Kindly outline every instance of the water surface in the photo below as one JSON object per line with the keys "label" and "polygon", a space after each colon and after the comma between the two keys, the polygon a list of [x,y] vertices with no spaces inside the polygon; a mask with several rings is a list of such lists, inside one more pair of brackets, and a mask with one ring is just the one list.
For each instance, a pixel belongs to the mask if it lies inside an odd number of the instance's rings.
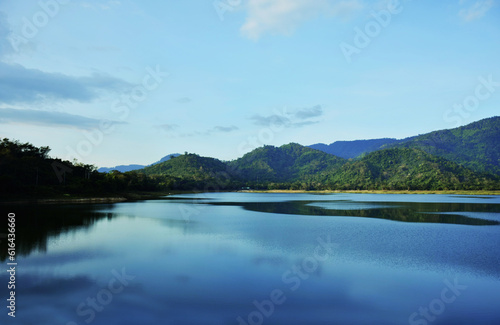
{"label": "water surface", "polygon": [[[72,325],[77,324],[429,324],[500,324],[500,196],[485,196],[345,194],[320,195],[304,194],[209,193],[171,196],[161,200],[89,205],[56,205],[33,207],[1,206],[2,214],[16,212],[17,257],[16,320],[9,318],[6,307],[0,318],[2,324]],[[6,302],[8,278],[6,272],[0,275],[1,299]],[[7,268],[5,239],[0,238],[2,264]]]}

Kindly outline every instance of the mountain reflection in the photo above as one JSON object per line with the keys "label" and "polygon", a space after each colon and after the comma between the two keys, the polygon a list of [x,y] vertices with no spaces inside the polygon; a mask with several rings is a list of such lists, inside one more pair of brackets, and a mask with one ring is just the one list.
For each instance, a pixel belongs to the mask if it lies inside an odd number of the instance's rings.
{"label": "mountain reflection", "polygon": [[[403,203],[385,202],[356,202],[356,205],[360,207],[352,209],[350,201],[287,201],[283,202],[207,202],[207,204],[216,205],[240,206],[247,210],[268,213],[325,216],[359,217],[385,219],[389,220],[407,222],[435,223],[469,225],[499,225],[499,221],[481,219],[469,217],[459,214],[465,212],[477,212],[500,213],[500,206],[489,204],[453,203],[415,203],[407,202]],[[317,206],[324,202],[325,207]],[[345,209],[342,208],[342,204],[346,205]],[[336,208],[327,208],[330,205]],[[366,205],[365,209],[362,205]]]}
{"label": "mountain reflection", "polygon": [[[221,202],[206,200],[203,204],[222,206],[239,206],[247,210],[258,212],[282,214],[325,216],[375,218],[406,222],[433,223],[482,226],[487,225],[499,225],[499,221],[475,218],[461,215],[466,212],[500,213],[500,205],[496,204],[464,203],[458,203],[364,202],[342,201],[312,201],[308,200],[298,201],[266,202]],[[91,227],[97,222],[105,218],[111,219],[114,215],[110,213],[98,211],[106,210],[110,211],[114,205],[49,205],[27,206],[0,206],[1,215],[7,216],[8,212],[14,212],[16,216],[16,256],[26,256],[35,251],[46,252],[49,238],[56,238],[61,234]],[[8,257],[7,222],[1,222],[0,227],[0,260],[5,261]],[[177,222],[174,226],[185,226],[185,222]],[[199,201],[192,201],[191,204],[199,204]]]}
{"label": "mountain reflection", "polygon": [[[11,212],[16,214],[15,234],[16,256],[26,256],[35,251],[45,252],[47,248],[48,239],[57,237],[61,234],[81,229],[89,228],[98,221],[105,218],[111,219],[114,216],[110,213],[101,213],[95,211],[95,206],[85,205],[59,206],[61,205],[41,205],[19,206],[0,206],[0,213],[4,216]],[[0,222],[0,260],[3,261],[8,257],[7,226],[7,217],[4,222]]]}

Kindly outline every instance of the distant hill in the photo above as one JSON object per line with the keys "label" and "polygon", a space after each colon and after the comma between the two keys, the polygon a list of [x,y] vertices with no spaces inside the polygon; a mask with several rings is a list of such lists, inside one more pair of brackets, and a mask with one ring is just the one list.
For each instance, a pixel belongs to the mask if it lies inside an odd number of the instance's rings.
{"label": "distant hill", "polygon": [[[419,148],[409,147],[392,147],[367,153],[357,159],[349,160],[294,143],[278,147],[267,145],[256,149],[233,161],[224,162],[214,158],[204,157],[194,154],[186,154],[136,171],[152,177],[165,177],[170,187],[185,189],[211,186],[218,189],[232,189],[242,187],[277,189],[281,188],[302,189],[341,189],[346,190],[367,189],[417,190],[474,189],[481,190],[499,188],[500,177],[484,173],[476,172],[460,164],[429,153]],[[395,141],[389,141],[390,145],[396,145]]]}
{"label": "distant hill", "polygon": [[168,177],[168,187],[173,188],[187,190],[227,190],[239,188],[242,185],[234,180],[227,164],[215,158],[205,157],[190,153],[178,156],[158,164],[153,165],[137,171],[153,178],[160,177]]}
{"label": "distant hill", "polygon": [[[98,172],[107,173],[111,172],[112,170],[116,170],[122,172],[122,173],[131,171],[136,170],[142,169],[146,167],[145,165],[141,165],[134,164],[130,165],[121,165],[113,167],[102,167],[98,169]],[[149,166],[156,164],[161,163],[168,160],[172,157],[176,157],[180,155],[181,154],[175,153],[177,154],[171,154],[166,156],[162,158],[158,161],[152,164],[148,165]]]}
{"label": "distant hill", "polygon": [[140,171],[143,172],[147,175],[167,175],[182,178],[188,178],[199,179],[199,180],[212,178],[216,173],[226,172],[227,168],[226,164],[218,159],[200,156],[196,154],[184,154],[161,163],[146,167]]}
{"label": "distant hill", "polygon": [[414,148],[391,148],[373,152],[358,160],[348,162],[342,166],[341,170],[328,176],[324,181],[330,188],[347,189],[366,189],[419,190],[470,189],[492,189],[498,186],[499,177],[487,174],[480,174],[458,164],[430,154],[420,149]]}
{"label": "distant hill", "polygon": [[338,141],[329,145],[321,144],[316,144],[308,146],[328,153],[345,158],[361,158],[362,156],[378,150],[390,148],[413,148],[420,149],[428,153],[451,161],[469,168],[474,171],[482,173],[486,172],[500,175],[500,117],[494,117],[485,119],[460,127],[452,129],[436,131],[421,135],[399,140],[393,139],[383,139],[348,141]]}
{"label": "distant hill", "polygon": [[264,186],[268,188],[319,189],[341,189],[345,190],[360,189],[425,190],[463,189],[493,189],[498,187],[499,177],[487,174],[478,173],[458,164],[428,153],[418,148],[393,148],[378,150],[367,154],[362,158],[354,160],[348,160],[297,144],[293,143],[280,147],[266,146],[254,150],[240,158],[228,164],[240,180],[251,186]]}
{"label": "distant hill", "polygon": [[355,158],[363,154],[369,153],[380,149],[385,146],[397,143],[404,141],[390,138],[383,138],[381,139],[364,140],[344,141],[337,141],[328,145],[322,143],[314,144],[307,147],[315,149],[320,150],[326,153],[330,154],[347,159],[351,158]]}
{"label": "distant hill", "polygon": [[408,139],[396,144],[389,144],[385,147],[391,147],[417,148],[433,155],[439,156],[462,165],[478,172],[488,172],[500,175],[500,117],[494,117],[485,119],[460,127],[452,129],[436,131]]}
{"label": "distant hill", "polygon": [[[354,159],[347,159],[295,143],[279,146],[262,146],[233,161],[225,162],[213,158],[190,154],[165,156],[159,163],[125,173],[113,169],[110,173],[98,173],[94,166],[74,163],[48,157],[49,147],[38,148],[30,144],[4,139],[0,141],[0,197],[17,197],[67,195],[88,195],[92,193],[123,193],[129,191],[162,191],[169,190],[206,191],[234,190],[249,187],[256,189],[341,190],[500,190],[499,155],[499,117],[476,122],[460,128],[438,131],[402,140],[386,139],[356,141],[356,151],[363,152]],[[355,150],[344,148],[345,156],[354,155]]]}
{"label": "distant hill", "polygon": [[170,154],[165,156],[158,161],[155,162],[147,166],[150,166],[164,162],[170,160],[171,158],[180,156],[182,154],[176,153],[172,154]]}
{"label": "distant hill", "polygon": [[229,163],[229,165],[239,179],[250,181],[271,182],[289,182],[307,178],[312,175],[332,172],[335,168],[339,168],[345,161],[344,159],[313,149],[295,143],[291,143],[280,147],[266,146],[254,150],[246,154],[242,157]]}
{"label": "distant hill", "polygon": [[127,172],[144,168],[146,166],[142,165],[137,165],[134,164],[130,165],[121,165],[113,167],[102,167],[98,169],[98,172],[107,173],[111,172],[113,170],[117,170],[121,172]]}

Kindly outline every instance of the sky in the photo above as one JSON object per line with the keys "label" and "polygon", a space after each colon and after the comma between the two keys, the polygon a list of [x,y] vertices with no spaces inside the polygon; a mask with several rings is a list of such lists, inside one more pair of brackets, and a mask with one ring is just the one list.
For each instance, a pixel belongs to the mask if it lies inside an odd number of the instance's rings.
{"label": "sky", "polygon": [[500,0],[375,0],[162,0],[47,0],[33,1],[0,0],[0,137],[52,148],[50,156],[106,167],[128,164],[150,164],[169,154],[188,152],[230,161],[262,145],[278,146],[292,142],[308,145],[346,140],[382,138],[403,138],[436,130],[452,128],[500,114]]}

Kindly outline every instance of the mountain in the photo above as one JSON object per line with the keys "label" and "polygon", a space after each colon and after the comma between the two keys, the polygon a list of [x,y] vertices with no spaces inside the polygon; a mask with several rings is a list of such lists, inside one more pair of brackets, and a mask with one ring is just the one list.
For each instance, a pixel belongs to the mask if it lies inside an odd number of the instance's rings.
{"label": "mountain", "polygon": [[[134,164],[130,165],[120,165],[113,167],[102,167],[98,169],[98,172],[107,173],[111,172],[113,170],[117,170],[123,173],[126,172],[142,169],[146,167],[145,165],[141,165]],[[177,154],[171,154],[166,156],[162,158],[158,161],[152,164],[148,165],[149,166],[150,166],[167,161],[172,157],[176,157],[180,155],[181,154],[175,153]]]}
{"label": "mountain", "polygon": [[337,141],[328,145],[322,143],[314,144],[307,147],[314,149],[319,150],[324,152],[330,154],[347,159],[355,158],[363,154],[372,152],[380,149],[386,146],[404,141],[390,138],[383,138],[381,139],[364,140],[344,141]]}
{"label": "mountain", "polygon": [[185,154],[156,165],[150,166],[138,171],[152,177],[163,177],[162,182],[175,189],[210,188],[220,190],[228,190],[248,186],[254,188],[281,189],[340,189],[345,190],[368,189],[423,190],[498,189],[500,177],[489,174],[475,172],[464,166],[427,152],[419,148],[393,147],[370,152],[357,159],[349,160],[294,143],[278,147],[267,145],[256,149],[233,161],[223,162],[214,158],[204,157],[194,154]]}
{"label": "mountain", "polygon": [[172,158],[180,156],[182,154],[176,153],[172,154],[170,154],[165,156],[158,161],[155,162],[147,166],[150,166],[164,162],[170,160]]}
{"label": "mountain", "polygon": [[413,148],[418,148],[430,154],[438,156],[457,163],[477,172],[486,172],[500,175],[500,117],[493,117],[485,119],[460,127],[452,129],[436,131],[408,139],[396,144],[390,144],[386,147]]}
{"label": "mountain", "polygon": [[[481,121],[462,128],[431,133],[420,137],[420,141],[411,140],[406,143],[364,154],[356,159],[345,159],[294,143],[278,147],[266,146],[256,149],[233,161],[225,162],[212,158],[187,153],[141,169],[123,173],[118,171],[99,173],[91,166],[48,157],[49,147],[38,148],[30,144],[4,139],[0,141],[0,197],[23,197],[109,194],[143,191],[188,190],[209,191],[232,190],[248,187],[259,189],[337,190],[374,190],[378,189],[407,190],[500,190],[500,175],[475,171],[461,164],[426,151],[440,149],[439,154],[454,152],[446,149],[464,150],[462,155],[450,155],[454,159],[460,158],[473,166],[486,166],[484,161],[490,161],[493,167],[498,153],[496,120]],[[477,154],[478,160],[472,160],[473,153]]]}
{"label": "mountain", "polygon": [[489,174],[478,173],[458,164],[430,154],[420,149],[414,148],[391,148],[376,151],[368,154],[359,160],[350,161],[343,165],[341,169],[324,179],[329,188],[344,189],[369,189],[418,190],[473,189],[480,190],[498,188],[500,178]]}
{"label": "mountain", "polygon": [[436,131],[421,135],[399,140],[393,139],[383,139],[348,141],[338,141],[329,145],[319,144],[308,146],[316,149],[345,158],[360,158],[365,155],[378,150],[390,148],[413,148],[422,150],[429,154],[437,156],[467,167],[474,171],[481,173],[485,172],[500,175],[500,117],[492,117],[475,122],[458,128]]}
{"label": "mountain", "polygon": [[230,168],[235,176],[247,185],[253,187],[305,189],[341,189],[345,190],[366,189],[383,189],[400,190],[491,189],[498,188],[499,177],[487,174],[478,173],[456,163],[428,153],[421,149],[415,148],[391,148],[378,150],[367,154],[357,160],[348,160],[328,154],[318,150],[292,143],[280,147],[266,146],[253,150],[242,157],[229,163]]}
{"label": "mountain", "polygon": [[313,175],[332,172],[336,168],[338,168],[346,161],[342,158],[336,157],[317,150],[305,147],[295,143],[291,143],[280,147],[269,146],[269,145],[254,150],[246,154],[242,157],[229,163],[234,174],[240,179],[248,181],[273,182],[289,182],[307,178],[309,175]]}
{"label": "mountain", "polygon": [[142,165],[137,165],[134,164],[130,165],[120,165],[113,167],[102,167],[98,169],[98,172],[107,173],[111,172],[113,170],[117,170],[121,172],[127,172],[144,168],[146,166]]}
{"label": "mountain", "polygon": [[187,154],[178,156],[158,164],[153,165],[137,171],[139,173],[143,173],[148,176],[161,179],[165,184],[169,184],[170,188],[186,190],[192,190],[196,189],[201,190],[219,190],[240,188],[240,184],[234,184],[233,179],[230,175],[229,168],[227,164],[217,159],[208,157],[203,157],[196,154]]}

